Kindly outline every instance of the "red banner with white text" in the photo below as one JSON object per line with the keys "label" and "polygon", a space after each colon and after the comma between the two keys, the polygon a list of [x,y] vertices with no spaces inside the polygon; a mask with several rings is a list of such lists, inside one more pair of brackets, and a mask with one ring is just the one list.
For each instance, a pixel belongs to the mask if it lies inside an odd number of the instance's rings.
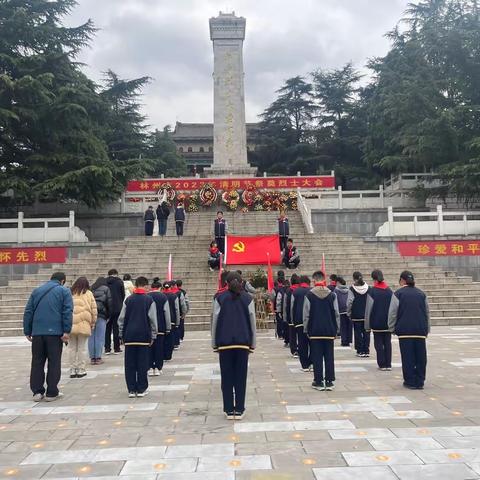
{"label": "red banner with white text", "polygon": [[480,241],[472,240],[461,240],[457,241],[436,241],[420,242],[416,241],[408,242],[397,242],[396,244],[398,252],[403,256],[431,257],[432,256],[480,256]]}
{"label": "red banner with white text", "polygon": [[21,264],[37,264],[60,263],[65,263],[67,256],[67,247],[40,247],[18,248],[0,248],[0,265]]}
{"label": "red banner with white text", "polygon": [[249,237],[245,236],[232,236],[226,236],[225,251],[225,256],[224,261],[225,265],[267,265],[269,262],[269,257],[271,265],[277,265],[281,263],[281,255],[279,243],[279,238],[277,235]]}
{"label": "red banner with white text", "polygon": [[127,192],[133,192],[156,193],[168,183],[175,191],[192,191],[200,189],[207,184],[211,185],[217,190],[221,190],[228,191],[238,189],[243,190],[253,186],[258,189],[289,190],[295,190],[296,188],[311,189],[335,189],[335,177],[331,176],[295,176],[293,177],[278,177],[234,178],[212,178],[204,179],[194,178],[150,179],[130,181],[127,185]]}

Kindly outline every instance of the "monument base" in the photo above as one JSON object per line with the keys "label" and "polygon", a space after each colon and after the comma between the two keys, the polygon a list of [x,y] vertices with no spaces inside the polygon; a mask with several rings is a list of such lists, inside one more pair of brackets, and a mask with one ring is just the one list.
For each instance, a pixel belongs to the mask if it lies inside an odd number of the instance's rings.
{"label": "monument base", "polygon": [[249,166],[241,167],[236,166],[234,167],[219,167],[214,166],[203,169],[207,178],[213,178],[236,177],[255,177],[258,171],[257,167],[253,167]]}

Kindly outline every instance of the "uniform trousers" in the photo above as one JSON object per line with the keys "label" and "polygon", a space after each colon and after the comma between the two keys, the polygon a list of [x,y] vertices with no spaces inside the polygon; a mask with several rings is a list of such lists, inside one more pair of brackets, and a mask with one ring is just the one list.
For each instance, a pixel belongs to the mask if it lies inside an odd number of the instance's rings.
{"label": "uniform trousers", "polygon": [[399,338],[399,342],[402,362],[402,369],[405,384],[411,387],[418,388],[423,388],[426,376],[427,355],[426,346],[426,340],[423,338]]}
{"label": "uniform trousers", "polygon": [[335,381],[334,354],[334,339],[310,339],[310,357],[313,364],[314,374],[314,380],[317,384],[324,381],[329,382]]}
{"label": "uniform trousers", "polygon": [[221,386],[223,398],[224,412],[229,413],[234,412],[239,413],[243,413],[245,409],[245,402],[248,365],[249,350],[237,348],[233,349],[223,350],[219,352],[219,357],[221,376]]}
{"label": "uniform trousers", "polygon": [[377,363],[379,368],[391,368],[392,359],[392,355],[391,332],[374,332],[374,344],[377,356]]}
{"label": "uniform trousers", "polygon": [[165,335],[158,335],[149,350],[149,365],[151,369],[155,368],[159,370],[163,370],[164,358],[164,345]]}
{"label": "uniform trousers", "polygon": [[149,352],[149,345],[125,345],[125,356],[124,360],[125,364],[125,376],[127,387],[129,392],[142,393],[148,389],[148,384]]}

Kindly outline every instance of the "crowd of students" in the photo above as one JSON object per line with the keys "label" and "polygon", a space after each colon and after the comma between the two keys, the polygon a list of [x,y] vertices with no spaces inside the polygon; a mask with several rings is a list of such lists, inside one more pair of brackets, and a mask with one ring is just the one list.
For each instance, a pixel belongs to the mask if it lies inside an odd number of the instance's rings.
{"label": "crowd of students", "polygon": [[[32,342],[32,361],[30,383],[35,401],[54,401],[62,396],[57,387],[61,376],[61,359],[63,347],[66,346],[71,378],[84,378],[87,374],[87,350],[91,365],[103,364],[102,354],[122,354],[121,345],[125,348],[125,376],[129,397],[144,397],[147,393],[149,376],[159,376],[165,362],[172,359],[173,351],[178,349],[184,337],[185,330],[184,326],[185,318],[190,309],[188,295],[181,280],[174,280],[162,283],[156,277],[150,285],[146,277],[138,277],[134,285],[128,273],[120,280],[117,270],[113,269],[108,272],[108,277],[99,277],[91,287],[86,277],[77,278],[70,289],[65,286],[66,276],[60,272],[54,273],[49,281],[32,292],[24,312],[24,332],[28,340]],[[45,389],[45,365],[48,359],[48,366]],[[112,353],[112,334],[114,349]]]}
{"label": "crowd of students", "polygon": [[410,389],[423,389],[426,375],[426,339],[430,330],[429,309],[426,294],[416,287],[413,274],[408,271],[402,272],[399,280],[400,288],[393,292],[384,280],[381,270],[374,270],[371,275],[374,286],[368,286],[360,272],[353,272],[353,284],[348,288],[343,277],[332,275],[328,285],[323,272],[318,271],[313,274],[313,288],[309,276],[294,274],[287,280],[283,271],[278,272],[273,298],[275,311],[277,337],[283,339],[285,347],[289,347],[292,355],[299,359],[301,368],[305,373],[313,370],[314,376],[312,387],[318,390],[333,391],[335,378],[334,341],[339,335],[342,347],[350,348],[352,341],[357,357],[366,358],[370,356],[370,337],[373,332],[378,369],[382,371],[392,371],[392,333],[398,336],[403,370],[404,386]]}

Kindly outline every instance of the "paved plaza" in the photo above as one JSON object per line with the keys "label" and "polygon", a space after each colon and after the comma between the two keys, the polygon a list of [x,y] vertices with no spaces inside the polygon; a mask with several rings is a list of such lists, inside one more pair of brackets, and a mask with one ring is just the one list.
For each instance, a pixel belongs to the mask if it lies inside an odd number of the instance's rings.
{"label": "paved plaza", "polygon": [[45,479],[72,479],[90,477],[104,480],[118,478],[125,480],[234,480],[300,480],[401,479],[480,479],[480,327],[436,327],[428,340],[429,358],[426,388],[422,392],[403,389],[397,341],[394,342],[394,367],[392,372],[378,372],[374,356],[368,359],[356,358],[350,349],[336,347],[336,389],[332,392],[319,392],[311,388],[312,374],[300,372],[298,363],[270,332],[259,333],[257,353],[251,355],[246,416],[242,422],[227,421],[222,414],[218,363],[206,332],[191,332],[172,362],[167,363],[162,376],[151,379],[150,395],[142,399],[129,399],[125,388],[122,356],[108,356],[104,365],[90,369],[85,379],[69,379],[66,370],[61,383],[65,397],[57,402],[33,404],[28,386],[30,352],[28,343],[21,337],[0,340],[0,478]]}

